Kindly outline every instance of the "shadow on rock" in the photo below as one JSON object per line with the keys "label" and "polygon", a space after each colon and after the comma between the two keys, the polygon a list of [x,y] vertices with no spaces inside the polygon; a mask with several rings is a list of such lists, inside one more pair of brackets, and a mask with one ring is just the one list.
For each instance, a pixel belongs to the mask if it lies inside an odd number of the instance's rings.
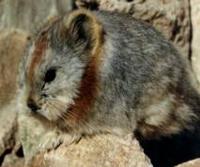
{"label": "shadow on rock", "polygon": [[150,158],[152,163],[154,167],[172,167],[181,163],[200,157],[200,128],[199,130],[195,130],[191,132],[187,131],[185,131],[178,135],[174,135],[170,137],[164,137],[158,140],[144,140],[140,137],[138,135],[138,139],[140,143],[140,144],[143,148],[146,155]]}

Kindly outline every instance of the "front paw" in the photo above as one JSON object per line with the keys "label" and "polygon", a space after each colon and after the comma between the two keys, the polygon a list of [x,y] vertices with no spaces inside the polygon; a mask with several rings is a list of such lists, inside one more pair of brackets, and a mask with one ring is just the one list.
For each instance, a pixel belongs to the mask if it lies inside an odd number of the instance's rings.
{"label": "front paw", "polygon": [[52,133],[54,132],[50,133],[44,136],[41,140],[38,146],[39,153],[40,152],[54,150],[58,148],[63,142],[61,135],[57,133]]}
{"label": "front paw", "polygon": [[81,138],[81,135],[70,134],[66,133],[61,134],[59,133],[51,133],[47,135],[46,134],[45,138],[42,139],[39,145],[39,148],[40,152],[47,151],[56,150],[61,144],[65,146],[71,145],[71,144],[79,142]]}
{"label": "front paw", "polygon": [[77,143],[81,140],[82,136],[78,134],[63,134],[62,137],[63,145],[67,146],[72,144],[76,144]]}

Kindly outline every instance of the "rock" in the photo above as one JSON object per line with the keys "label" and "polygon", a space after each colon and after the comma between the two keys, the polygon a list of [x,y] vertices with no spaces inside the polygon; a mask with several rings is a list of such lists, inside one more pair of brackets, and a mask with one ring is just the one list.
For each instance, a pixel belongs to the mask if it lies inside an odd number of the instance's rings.
{"label": "rock", "polygon": [[10,107],[5,107],[5,108],[0,110],[0,129],[1,127],[0,136],[0,157],[8,151],[11,150],[15,143],[15,133],[17,128],[16,113],[14,113],[13,108],[9,106]]}
{"label": "rock", "polygon": [[24,167],[24,159],[22,158],[17,157],[16,155],[10,154],[6,156],[2,165],[2,167]]}
{"label": "rock", "polygon": [[122,139],[114,136],[108,135],[100,135],[89,138],[80,140],[78,144],[73,144],[67,147],[62,145],[57,149],[49,152],[41,153],[37,156],[35,158],[32,162],[30,167],[58,167],[56,166],[63,167],[69,166],[72,167],[77,167],[81,166],[90,167],[114,167],[112,166],[119,167],[152,167],[152,166],[148,158],[144,154],[141,149],[137,141],[132,139],[131,135],[126,138]]}
{"label": "rock", "polygon": [[191,0],[191,9],[192,25],[193,34],[192,47],[192,66],[197,77],[197,79],[200,83],[200,30],[199,32],[200,26],[200,1],[198,0]]}
{"label": "rock", "polygon": [[192,160],[188,162],[181,164],[175,167],[199,167],[200,165],[200,159],[195,159],[197,160]]}
{"label": "rock", "polygon": [[0,98],[0,109],[6,105],[8,105],[15,95],[17,87],[17,80],[18,68],[19,62],[23,55],[26,42],[27,38],[26,34],[21,32],[13,31],[2,30],[1,32],[0,30],[0,60],[1,58],[0,65]]}
{"label": "rock", "polygon": [[10,31],[4,30],[0,31],[0,65],[0,130],[0,159],[4,160],[5,155],[12,152],[12,150],[16,144],[17,143],[16,139],[17,129],[17,113],[15,100],[13,100],[17,97],[15,96],[17,87],[17,78],[18,68],[19,62],[23,54],[25,46],[27,36],[23,33],[15,31]]}
{"label": "rock", "polygon": [[50,0],[37,1],[33,0],[17,0],[19,1],[11,0],[1,0],[0,3],[0,19],[1,25],[0,23],[0,28],[13,28],[22,29],[28,31],[34,31],[39,27],[40,27],[41,23],[45,22],[48,18],[54,17],[56,15],[61,14],[64,12],[68,11],[71,7],[71,0],[58,0],[60,1]]}
{"label": "rock", "polygon": [[19,151],[20,143],[18,136],[17,116],[16,104],[13,101],[12,103],[0,110],[0,130],[1,128],[0,135],[0,166],[3,162],[2,167],[20,167],[24,166],[19,164],[24,164],[24,160],[22,155],[19,159],[19,156],[21,155],[16,155],[20,153]]}

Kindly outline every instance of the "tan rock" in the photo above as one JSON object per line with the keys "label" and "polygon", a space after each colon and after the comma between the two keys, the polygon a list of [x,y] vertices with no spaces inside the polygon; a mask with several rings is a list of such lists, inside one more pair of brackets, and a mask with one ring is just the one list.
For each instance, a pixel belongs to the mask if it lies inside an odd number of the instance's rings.
{"label": "tan rock", "polygon": [[17,86],[17,78],[18,68],[19,62],[23,55],[26,42],[27,38],[26,34],[21,32],[13,31],[1,30],[3,31],[0,31],[0,77],[0,109],[6,105],[12,100],[15,95]]}
{"label": "tan rock", "polygon": [[0,28],[15,28],[22,29],[28,31],[34,31],[44,22],[49,18],[54,17],[54,16],[62,13],[65,12],[71,8],[71,0],[61,0],[57,1],[53,0],[44,0],[40,1],[32,0],[1,0],[0,3],[0,19],[1,25],[0,23]]}
{"label": "tan rock", "polygon": [[10,154],[6,156],[2,165],[2,167],[24,167],[24,159],[22,158],[17,157],[16,155]]}
{"label": "tan rock", "polygon": [[83,139],[77,144],[73,144],[67,147],[62,146],[55,150],[48,152],[39,154],[33,161],[30,166],[33,167],[64,167],[68,166],[73,167],[104,167],[152,167],[152,166],[148,158],[144,154],[141,149],[137,141],[132,139],[131,135],[126,138],[122,139],[114,136],[108,135],[99,135],[91,138]]}
{"label": "tan rock", "polygon": [[[14,102],[17,86],[17,78],[18,68],[19,62],[23,54],[27,37],[24,33],[13,31],[2,30],[1,32],[0,30],[0,156],[6,156],[6,153],[11,152],[16,144],[17,122],[17,114],[16,105]],[[3,158],[5,157],[1,157],[1,159]]]}
{"label": "tan rock", "polygon": [[0,156],[3,155],[6,151],[7,150],[11,150],[15,143],[15,132],[17,128],[16,113],[13,109],[12,107],[5,107],[5,108],[0,110],[0,143]]}
{"label": "tan rock", "polygon": [[199,82],[200,82],[200,1],[198,0],[191,0],[191,14],[192,20],[193,32],[192,49],[192,65],[195,73]]}
{"label": "tan rock", "polygon": [[5,30],[0,32],[0,86],[0,129],[1,127],[0,134],[0,155],[4,153],[4,151],[11,148],[14,144],[14,136],[17,126],[16,117],[17,113],[16,112],[16,108],[12,102],[11,101],[15,98],[15,94],[17,86],[16,81],[19,61],[22,56],[25,43],[26,39],[25,35],[23,35],[15,31],[14,32],[10,32]]}
{"label": "tan rock", "polygon": [[195,159],[197,160],[192,160],[188,162],[181,164],[175,167],[200,167],[200,159]]}

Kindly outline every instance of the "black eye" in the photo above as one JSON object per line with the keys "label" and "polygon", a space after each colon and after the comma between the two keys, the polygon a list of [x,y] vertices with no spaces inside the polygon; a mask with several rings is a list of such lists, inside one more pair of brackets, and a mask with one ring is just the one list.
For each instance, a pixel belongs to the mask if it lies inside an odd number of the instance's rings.
{"label": "black eye", "polygon": [[53,81],[56,77],[56,69],[52,68],[53,69],[49,69],[46,73],[44,79],[45,82],[48,83]]}

